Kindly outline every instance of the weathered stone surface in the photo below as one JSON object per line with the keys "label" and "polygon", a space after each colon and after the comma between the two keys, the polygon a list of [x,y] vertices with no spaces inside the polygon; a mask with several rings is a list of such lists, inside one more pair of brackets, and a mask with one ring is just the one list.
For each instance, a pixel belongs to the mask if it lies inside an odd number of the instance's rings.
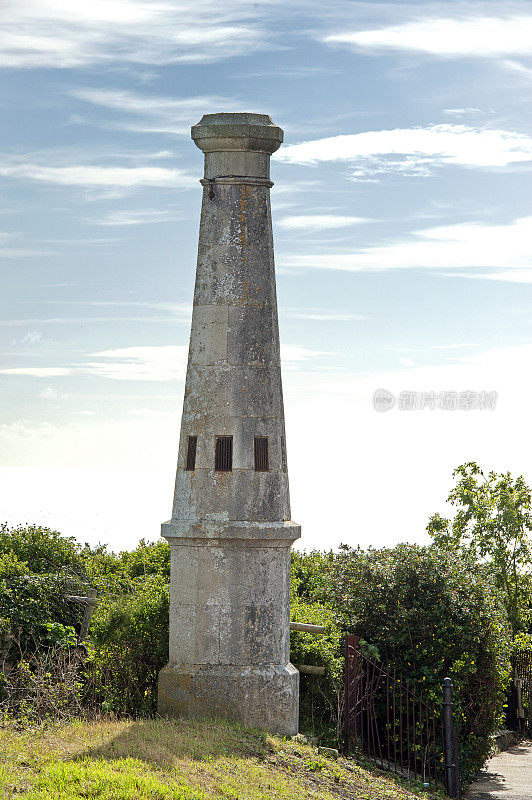
{"label": "weathered stone surface", "polygon": [[[270,156],[282,143],[283,133],[265,114],[207,114],[192,130],[193,140],[205,152],[205,171],[192,324],[172,519],[161,527],[171,546],[170,663],[161,671],[159,681],[159,712],[167,715],[224,716],[286,735],[298,732],[298,673],[289,662],[289,574],[291,545],[301,530],[290,518],[271,217],[269,167]],[[215,443],[218,436],[233,436],[233,461],[231,472],[215,471]],[[254,471],[254,440],[256,436],[268,437],[268,471]],[[197,436],[195,469],[186,470],[188,436]]]}
{"label": "weathered stone surface", "polygon": [[318,754],[335,759],[339,759],[339,753],[338,749],[331,748],[325,747],[318,747]]}
{"label": "weathered stone surface", "polygon": [[169,663],[159,674],[159,713],[166,716],[182,715],[196,717],[224,717],[252,727],[258,727],[288,736],[293,735],[294,721],[298,715],[298,697],[299,677],[296,669],[289,663],[284,666],[275,665],[260,667],[235,665],[199,665],[191,668],[175,663]]}

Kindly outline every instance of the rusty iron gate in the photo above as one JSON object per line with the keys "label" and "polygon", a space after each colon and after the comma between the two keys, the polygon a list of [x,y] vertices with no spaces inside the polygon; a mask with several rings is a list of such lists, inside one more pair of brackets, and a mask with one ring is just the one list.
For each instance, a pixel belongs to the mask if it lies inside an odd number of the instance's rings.
{"label": "rusty iron gate", "polygon": [[511,711],[515,713],[517,726],[521,729],[528,729],[532,731],[532,652],[522,652],[512,656],[513,680],[514,687],[513,698],[516,707]]}
{"label": "rusty iron gate", "polygon": [[347,635],[345,641],[344,746],[347,752],[358,751],[371,760],[380,768],[435,788],[442,786],[450,797],[460,798],[460,789],[456,731],[452,722],[452,687],[448,678],[444,684],[444,715],[437,711],[433,704],[424,699],[406,679],[393,668],[388,668],[360,651],[358,636]]}

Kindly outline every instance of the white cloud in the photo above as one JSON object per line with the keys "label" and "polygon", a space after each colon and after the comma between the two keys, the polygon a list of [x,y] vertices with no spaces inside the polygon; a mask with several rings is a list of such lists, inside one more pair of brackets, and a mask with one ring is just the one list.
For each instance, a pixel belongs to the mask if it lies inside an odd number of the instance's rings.
{"label": "white cloud", "polygon": [[367,320],[369,317],[361,314],[343,313],[329,310],[317,309],[295,310],[280,310],[281,316],[296,319],[319,321],[337,321],[342,322]]}
{"label": "white cloud", "polygon": [[[44,305],[67,306],[112,307],[110,308],[124,307],[135,307],[147,309],[152,309],[162,312],[172,312],[179,321],[185,321],[190,322],[191,314],[191,307],[190,303],[179,303],[163,301],[153,301],[145,300],[141,301],[133,300],[80,300],[76,299],[62,300],[53,298],[45,300],[41,299],[37,300],[26,299],[17,301],[23,304],[36,304],[41,307]],[[34,342],[39,335],[39,332],[31,332],[19,342]],[[0,320],[0,324],[11,324],[14,320]],[[53,319],[43,320],[47,322],[55,322],[64,318]],[[69,318],[65,321],[71,322],[73,318]],[[154,320],[158,319],[154,316]],[[17,320],[14,322],[21,322]]]}
{"label": "white cloud", "polygon": [[[181,316],[174,314],[167,316],[109,316],[86,316],[64,317],[34,318],[22,318],[0,319],[0,327],[10,327],[25,326],[31,324],[47,325],[48,324],[74,324],[103,322],[122,323],[138,322],[155,323],[164,323],[187,322],[191,315]],[[115,304],[109,303],[110,307]]]}
{"label": "white cloud", "polygon": [[287,216],[282,218],[276,223],[279,227],[294,230],[320,230],[340,228],[363,223],[370,221],[369,219],[352,216],[330,215],[299,215],[297,216]]}
{"label": "white cloud", "polygon": [[465,108],[452,108],[444,109],[443,113],[449,116],[461,117],[467,115],[482,115],[494,112],[487,111],[474,107],[467,107]]}
{"label": "white cloud", "polygon": [[[109,413],[102,415],[80,413],[61,417],[57,422],[37,422],[24,418],[0,426],[0,461],[4,464],[36,466],[69,464],[81,466],[113,464],[155,466],[157,462],[157,450],[161,454],[165,453],[165,464],[171,454],[175,471],[175,455],[172,445],[176,437],[163,438],[161,434],[168,420],[168,416],[151,419],[131,416],[126,412],[109,419]],[[168,463],[169,483],[172,470],[171,463]],[[2,504],[4,510],[6,497],[3,491]],[[155,424],[160,428],[154,432]]]}
{"label": "white cloud", "polygon": [[[446,512],[444,500],[452,485],[451,471],[462,462],[475,460],[484,468],[523,474],[532,483],[532,457],[521,444],[523,430],[527,425],[527,399],[532,393],[531,375],[523,366],[532,359],[532,344],[489,351],[444,365],[404,367],[386,372],[324,377],[312,375],[303,397],[299,384],[295,393],[291,375],[286,375],[287,439],[293,519],[303,526],[302,547],[333,547],[341,541],[360,546],[394,544],[400,541],[423,541],[429,516],[437,510]],[[397,397],[400,391],[497,391],[498,397],[495,411],[400,411],[396,409],[380,415],[372,409],[372,394],[378,388],[388,389]],[[312,462],[312,444],[307,434],[325,414],[331,423],[328,428],[328,461],[335,469],[316,471]],[[383,486],[389,501],[381,508]],[[358,487],[356,502],[353,507],[353,487]],[[324,545],[323,530],[332,531]],[[374,515],[375,506],[381,510],[377,520]],[[378,475],[378,481],[371,481],[371,475]],[[326,496],[333,504],[322,502]]]}
{"label": "white cloud", "polygon": [[162,312],[170,312],[174,313],[176,318],[182,321],[190,322],[192,310],[190,303],[180,303],[159,301],[113,300],[51,300],[47,301],[39,300],[38,302],[41,307],[45,301],[53,305],[66,305],[71,306],[75,305],[99,307],[136,307],[156,310]]}
{"label": "white cloud", "polygon": [[121,62],[143,64],[160,64],[196,62],[207,63],[262,49],[268,45],[268,37],[257,21],[272,3],[260,8],[238,0],[228,0],[223,5],[211,0],[197,0],[192,4],[183,0],[168,0],[151,2],[146,0],[75,0],[7,0],[2,6],[2,42],[0,46],[0,67],[38,67],[69,68]]}
{"label": "white cloud", "polygon": [[303,267],[355,271],[419,268],[481,268],[510,269],[516,277],[522,267],[524,274],[530,275],[532,264],[532,253],[530,247],[532,236],[532,217],[524,217],[507,224],[493,225],[477,223],[466,223],[420,230],[413,233],[410,238],[403,239],[387,244],[364,248],[352,253],[296,254],[283,259],[283,266],[299,268]]}
{"label": "white cloud", "polygon": [[41,398],[55,401],[60,398],[60,394],[56,388],[50,386],[38,393]]}
{"label": "white cloud", "polygon": [[229,102],[225,98],[218,96],[204,95],[180,98],[166,96],[146,95],[124,90],[104,89],[87,89],[70,90],[69,95],[92,104],[139,115],[143,114],[157,116],[169,114],[173,117],[203,114],[206,106]]}
{"label": "white cloud", "polygon": [[517,270],[510,269],[506,270],[489,273],[462,273],[461,277],[473,279],[483,279],[508,282],[513,283],[532,283],[532,269],[521,269]]}
{"label": "white cloud", "polygon": [[512,131],[482,128],[451,124],[435,124],[427,127],[371,131],[356,134],[340,135],[301,143],[285,147],[276,153],[276,158],[289,163],[312,165],[328,161],[350,161],[356,168],[353,177],[358,178],[389,172],[403,172],[424,175],[430,174],[433,167],[448,165],[476,168],[507,167],[512,164],[532,161],[532,137]]}
{"label": "white cloud", "polygon": [[[0,374],[11,375],[24,375],[41,378],[46,377],[86,374],[113,380],[123,380],[169,382],[184,379],[188,353],[188,345],[162,345],[158,346],[137,346],[100,351],[90,355],[87,361],[62,367],[19,367],[0,370]],[[330,354],[325,352],[315,351],[300,345],[281,345],[281,354],[283,365],[288,369],[294,369],[301,363]]]}
{"label": "white cloud", "polygon": [[155,409],[151,408],[137,408],[135,409],[131,409],[129,413],[134,416],[145,417],[151,418],[152,417],[167,416],[168,412]]}
{"label": "white cloud", "polygon": [[0,374],[13,375],[24,375],[43,378],[62,376],[71,374],[72,370],[66,366],[65,368],[59,367],[22,367],[20,368],[9,368],[0,370]]}
{"label": "white cloud", "polygon": [[184,345],[180,346],[169,345],[165,346],[145,346],[121,348],[97,352],[92,355],[96,360],[76,368],[76,371],[87,373],[101,377],[116,380],[155,381],[167,382],[183,378],[186,367],[188,347]]}
{"label": "white cloud", "polygon": [[281,344],[281,357],[282,367],[287,370],[296,370],[300,364],[305,364],[312,360],[331,355],[331,353],[324,351],[315,351],[300,345],[295,345]]}
{"label": "white cloud", "polygon": [[426,352],[432,350],[451,350],[474,347],[479,347],[479,345],[475,343],[463,342],[457,342],[459,343],[454,343],[438,345],[431,345],[416,347],[394,346],[389,349],[402,352],[417,352],[415,353]]}
{"label": "white cloud", "polygon": [[370,30],[352,31],[333,34],[323,37],[324,42],[353,45],[357,48],[372,49],[390,49],[420,52],[442,57],[500,57],[506,55],[521,55],[532,54],[532,15],[481,16],[471,16],[460,18],[431,18]]}
{"label": "white cloud", "polygon": [[153,224],[175,220],[178,217],[176,211],[172,209],[133,209],[129,210],[121,210],[111,211],[104,217],[100,219],[87,219],[84,221],[92,225],[111,226],[127,226],[136,225]]}
{"label": "white cloud", "polygon": [[12,345],[34,346],[41,343],[43,336],[42,332],[38,331],[29,331],[20,339],[16,340],[16,339],[12,341]]}
{"label": "white cloud", "polygon": [[0,164],[0,175],[33,180],[46,183],[75,186],[98,187],[96,186],[134,188],[142,186],[184,188],[196,186],[197,180],[179,169],[158,167],[132,167],[128,168],[109,166],[78,165],[72,166],[43,166],[35,164],[18,164],[14,165]]}
{"label": "white cloud", "polygon": [[461,342],[457,343],[440,345],[433,345],[431,349],[443,350],[447,349],[466,348],[475,347],[479,346],[475,343],[467,342]]}
{"label": "white cloud", "polygon": [[110,89],[79,89],[68,92],[71,96],[88,103],[141,118],[140,121],[125,121],[107,124],[113,127],[140,132],[161,133],[190,136],[190,126],[199,121],[206,109],[213,108],[219,111],[234,110],[235,104],[233,100],[218,95],[204,95],[181,98],[146,95],[131,91]]}
{"label": "white cloud", "polygon": [[47,251],[23,248],[7,247],[6,243],[10,242],[19,235],[12,232],[6,232],[0,231],[0,258],[6,258],[29,257],[40,256],[49,254]]}
{"label": "white cloud", "polygon": [[50,255],[50,251],[40,250],[32,250],[9,248],[0,248],[0,258],[16,258],[35,257],[39,257],[43,256]]}
{"label": "white cloud", "polygon": [[501,63],[507,68],[511,70],[522,74],[529,78],[532,77],[532,68],[528,67],[521,63],[514,60],[505,60]]}
{"label": "white cloud", "polygon": [[399,360],[402,367],[413,367],[415,364],[414,360],[408,357],[402,356],[401,356]]}
{"label": "white cloud", "polygon": [[[486,352],[441,366],[407,367],[371,374],[330,374],[308,371],[304,392],[300,391],[301,375],[290,371],[284,377],[287,419],[287,440],[293,519],[302,525],[301,547],[334,547],[342,541],[354,544],[380,546],[405,541],[424,541],[428,517],[437,510],[445,512],[444,500],[452,485],[451,470],[464,461],[475,460],[485,468],[524,474],[527,481],[532,482],[532,455],[523,444],[523,430],[527,430],[532,383],[530,373],[522,366],[532,361],[532,344]],[[130,547],[142,536],[158,537],[160,520],[168,518],[175,467],[179,403],[175,403],[175,415],[130,415],[128,409],[115,419],[81,418],[75,424],[41,425],[22,420],[0,427],[0,452],[4,464],[44,465],[40,466],[0,467],[4,520],[25,522],[29,520],[61,529],[64,533],[108,542],[114,547]],[[426,391],[498,391],[496,411],[392,411],[380,415],[372,409],[372,393],[381,386],[397,395],[401,390]],[[316,470],[312,449],[316,445],[308,434],[325,415],[327,419],[328,461],[335,469]],[[93,500],[83,516],[79,515],[80,504],[88,494]],[[383,490],[388,501],[382,504]]]}
{"label": "white cloud", "polygon": [[183,377],[186,366],[188,346],[145,346],[121,348],[96,352],[89,357],[92,360],[63,367],[25,367],[2,369],[0,373],[7,375],[24,375],[36,377],[68,376],[86,374],[116,380],[153,381],[172,381]]}
{"label": "white cloud", "polygon": [[84,246],[89,246],[100,247],[123,241],[120,237],[109,237],[105,238],[101,237],[97,238],[81,238],[77,237],[75,238],[63,238],[43,239],[42,241],[47,244],[71,245],[75,245],[79,247]]}
{"label": "white cloud", "polygon": [[0,424],[0,440],[13,439],[21,439],[32,440],[33,442],[52,438],[56,429],[52,424],[47,422],[39,423],[35,423],[30,420],[24,419],[20,419],[8,424]]}

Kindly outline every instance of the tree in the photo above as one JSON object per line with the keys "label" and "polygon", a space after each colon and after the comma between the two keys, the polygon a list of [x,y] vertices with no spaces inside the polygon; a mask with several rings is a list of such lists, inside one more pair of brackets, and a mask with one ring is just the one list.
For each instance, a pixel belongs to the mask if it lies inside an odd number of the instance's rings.
{"label": "tree", "polygon": [[447,519],[438,514],[433,515],[427,527],[437,547],[449,551],[461,552],[470,561],[472,568],[485,572],[501,592],[514,638],[519,631],[526,630],[530,621],[530,601],[532,554],[530,535],[532,528],[532,514],[531,491],[521,475],[514,479],[510,473],[498,474],[492,471],[486,476],[476,463],[470,462],[458,467],[452,474],[458,480],[447,500],[458,509],[454,519]]}

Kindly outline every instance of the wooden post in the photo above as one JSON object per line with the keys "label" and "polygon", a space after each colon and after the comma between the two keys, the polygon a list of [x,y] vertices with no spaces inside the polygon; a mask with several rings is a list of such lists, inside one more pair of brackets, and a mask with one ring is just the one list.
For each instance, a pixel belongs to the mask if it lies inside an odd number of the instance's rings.
{"label": "wooden post", "polygon": [[72,595],[64,597],[67,601],[83,605],[84,607],[84,612],[80,628],[79,636],[78,638],[79,644],[83,644],[87,636],[94,609],[98,602],[95,589],[88,588],[86,589],[88,596],[74,596]]}
{"label": "wooden post", "polygon": [[290,622],[290,631],[298,631],[311,633],[318,634],[322,634],[326,632],[325,626],[316,625],[305,623]]}
{"label": "wooden post", "polygon": [[298,664],[292,665],[301,673],[316,676],[325,676],[325,667],[321,666]]}

